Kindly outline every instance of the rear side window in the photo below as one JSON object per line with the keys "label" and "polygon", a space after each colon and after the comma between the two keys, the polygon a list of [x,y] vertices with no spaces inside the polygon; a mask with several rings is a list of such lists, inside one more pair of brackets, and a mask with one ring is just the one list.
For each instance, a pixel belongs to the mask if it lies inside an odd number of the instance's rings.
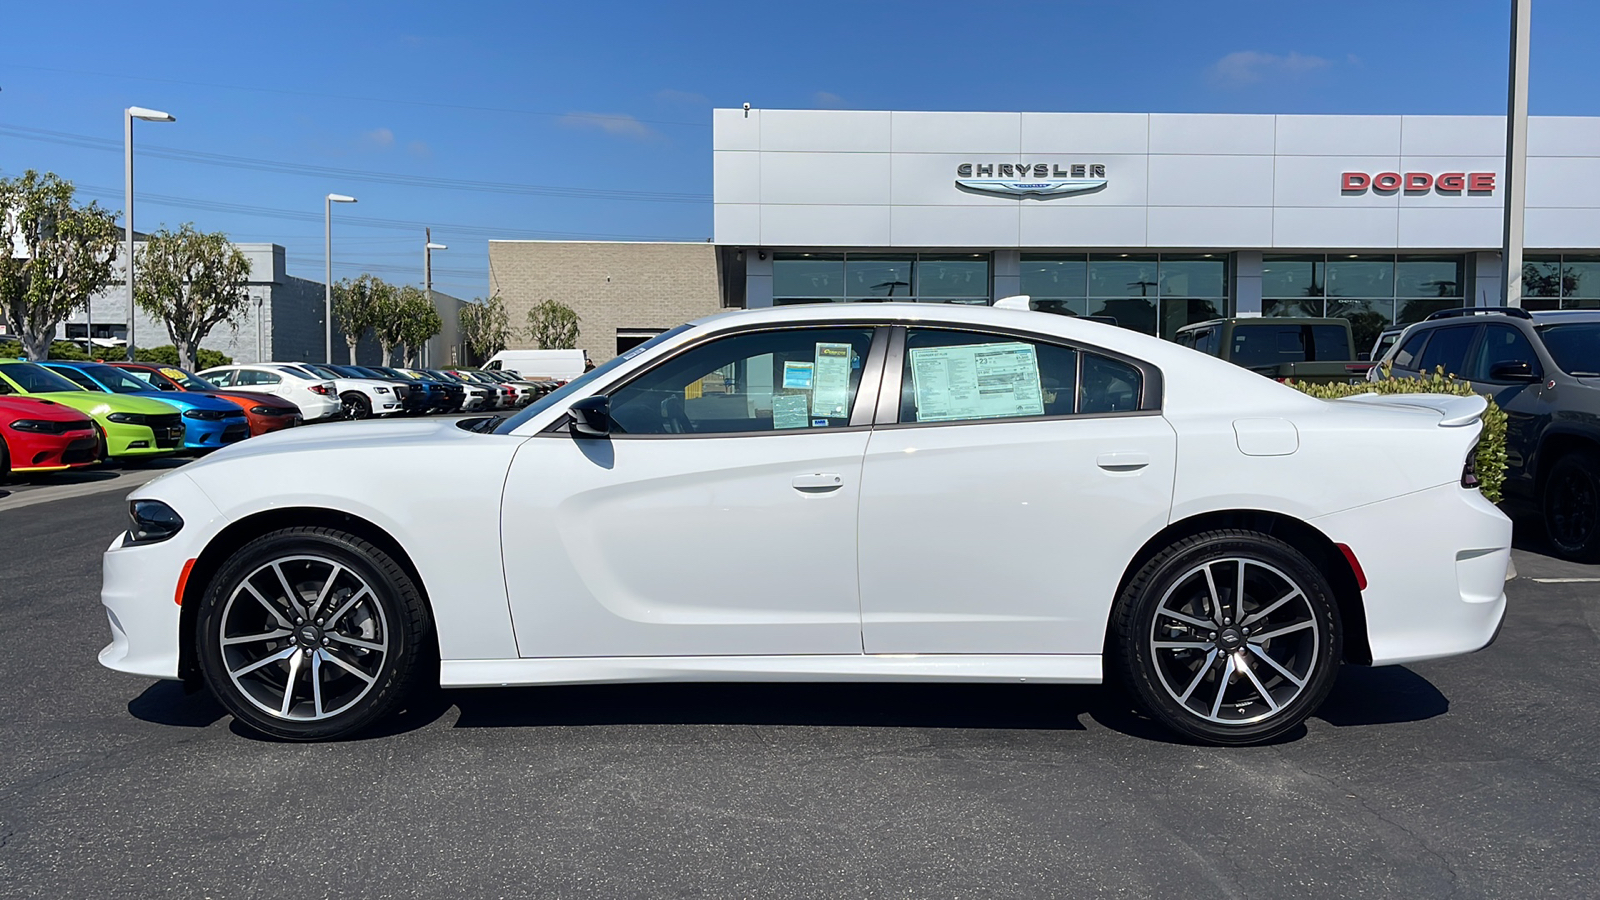
{"label": "rear side window", "polygon": [[1133,411],[1138,409],[1142,392],[1142,373],[1135,367],[1126,363],[1091,353],[1084,353],[1077,411],[1081,414],[1092,414]]}
{"label": "rear side window", "polygon": [[1073,414],[1079,352],[1071,348],[989,334],[914,328],[908,330],[902,373],[901,423],[953,422]]}
{"label": "rear side window", "polygon": [[1393,366],[1408,369],[1417,369],[1417,359],[1429,335],[1428,331],[1421,331],[1408,338],[1396,353],[1393,359]]}
{"label": "rear side window", "polygon": [[1349,344],[1349,335],[1345,328],[1334,325],[1316,325],[1309,327],[1312,333],[1311,350],[1311,359],[1315,361],[1340,361],[1353,359],[1354,355]]}
{"label": "rear side window", "polygon": [[1297,362],[1306,360],[1307,345],[1305,332],[1298,326],[1252,325],[1236,325],[1233,331],[1230,358],[1235,364],[1246,367],[1275,365],[1285,362]]}
{"label": "rear side window", "polygon": [[1466,372],[1467,353],[1478,330],[1477,326],[1459,326],[1437,329],[1432,335],[1419,360],[1418,369],[1424,373],[1431,373],[1441,366],[1446,376],[1456,376]]}

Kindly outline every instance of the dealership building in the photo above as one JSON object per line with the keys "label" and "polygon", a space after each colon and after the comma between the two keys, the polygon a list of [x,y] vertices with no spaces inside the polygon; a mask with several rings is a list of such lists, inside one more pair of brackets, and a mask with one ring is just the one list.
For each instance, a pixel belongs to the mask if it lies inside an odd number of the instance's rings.
{"label": "dealership building", "polygon": [[[1348,317],[1366,333],[1385,323],[1414,321],[1440,308],[1500,303],[1505,127],[1503,117],[822,111],[721,109],[713,111],[714,237],[712,244],[491,244],[491,266],[517,322],[521,304],[567,295],[586,323],[582,343],[600,360],[640,337],[717,308],[882,300],[976,303],[1027,293],[1036,307],[1073,315],[1111,316],[1123,326],[1169,337],[1182,324],[1223,315],[1324,315]],[[1529,123],[1523,296],[1527,308],[1600,307],[1600,118],[1533,117]],[[568,251],[593,263],[583,276],[548,263]],[[638,287],[625,293],[603,288],[622,282]]]}

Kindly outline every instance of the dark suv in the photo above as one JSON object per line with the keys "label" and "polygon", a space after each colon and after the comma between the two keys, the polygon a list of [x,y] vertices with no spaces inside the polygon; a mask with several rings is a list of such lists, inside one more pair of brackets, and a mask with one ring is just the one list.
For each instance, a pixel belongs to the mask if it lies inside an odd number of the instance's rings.
{"label": "dark suv", "polygon": [[1492,397],[1508,416],[1506,502],[1539,512],[1558,555],[1584,562],[1600,562],[1600,310],[1530,312],[1517,308],[1470,308],[1441,311],[1408,329],[1371,373],[1377,379],[1386,361],[1396,377],[1431,372],[1441,365],[1450,376],[1470,382],[1476,392]]}

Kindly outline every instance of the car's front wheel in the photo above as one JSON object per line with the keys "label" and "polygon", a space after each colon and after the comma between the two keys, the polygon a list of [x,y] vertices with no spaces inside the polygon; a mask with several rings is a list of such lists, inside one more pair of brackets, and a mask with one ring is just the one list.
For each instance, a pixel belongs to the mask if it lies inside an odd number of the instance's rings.
{"label": "car's front wheel", "polygon": [[1323,574],[1300,552],[1280,540],[1255,532],[1220,530],[1185,538],[1152,557],[1132,578],[1115,606],[1109,645],[1112,668],[1145,712],[1174,731],[1205,743],[1236,745],[1268,741],[1295,727],[1320,705],[1335,680],[1341,652],[1341,625],[1332,590]]}
{"label": "car's front wheel", "polygon": [[1577,451],[1564,454],[1552,467],[1545,482],[1541,506],[1547,533],[1558,555],[1579,562],[1600,562],[1600,455],[1590,451]]}
{"label": "car's front wheel", "polygon": [[197,623],[198,660],[207,686],[236,719],[258,732],[276,738],[300,741],[333,739],[353,734],[396,710],[424,674],[431,626],[425,603],[409,574],[386,551],[356,536],[326,528],[302,527],[277,530],[251,541],[232,556],[206,587]]}

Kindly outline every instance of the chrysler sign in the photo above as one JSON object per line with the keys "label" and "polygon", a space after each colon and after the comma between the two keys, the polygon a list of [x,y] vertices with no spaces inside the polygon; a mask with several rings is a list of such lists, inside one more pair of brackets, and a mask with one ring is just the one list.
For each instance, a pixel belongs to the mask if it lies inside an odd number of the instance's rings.
{"label": "chrysler sign", "polygon": [[1470,193],[1492,193],[1496,187],[1496,172],[1449,172],[1436,175],[1424,172],[1399,173],[1395,172],[1366,173],[1362,172],[1346,172],[1341,174],[1341,191],[1346,194],[1360,194],[1369,190],[1381,194],[1391,194],[1401,190],[1409,194],[1418,194],[1432,191],[1443,194],[1459,194],[1464,190]]}
{"label": "chrysler sign", "polygon": [[955,184],[961,189],[971,192],[1005,196],[1042,198],[1099,191],[1107,185],[1104,164],[1071,164],[1065,167],[1051,164],[985,163],[961,163],[957,167]]}

